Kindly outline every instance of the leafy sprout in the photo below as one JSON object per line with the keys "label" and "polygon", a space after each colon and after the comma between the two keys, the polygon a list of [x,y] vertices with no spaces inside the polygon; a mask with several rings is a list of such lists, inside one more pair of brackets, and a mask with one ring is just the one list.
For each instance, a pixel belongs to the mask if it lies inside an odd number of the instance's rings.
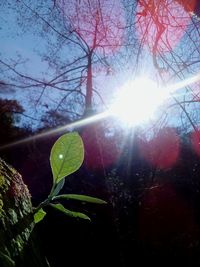
{"label": "leafy sprout", "polygon": [[[61,199],[73,200],[90,203],[101,204],[107,204],[104,200],[85,195],[73,194],[63,194],[59,195],[59,193],[63,187],[65,182],[66,177],[78,170],[81,166],[83,162],[84,158],[84,147],[82,139],[77,132],[73,132],[62,135],[54,144],[51,150],[50,157],[50,163],[52,171],[53,177],[53,185],[48,198],[41,203],[39,205],[35,210],[34,215],[34,219],[35,223],[39,222],[45,217],[46,213],[43,209],[45,206],[49,205],[59,211],[71,217],[79,218],[87,220],[91,220],[86,214],[79,212],[66,209],[63,205],[58,202]],[[52,202],[56,201],[56,203]]]}

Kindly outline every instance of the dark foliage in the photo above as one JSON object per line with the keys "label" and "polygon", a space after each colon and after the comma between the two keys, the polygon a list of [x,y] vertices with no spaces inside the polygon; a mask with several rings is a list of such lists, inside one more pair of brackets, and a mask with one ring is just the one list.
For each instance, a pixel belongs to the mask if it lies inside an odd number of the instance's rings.
{"label": "dark foliage", "polygon": [[[117,163],[104,168],[88,169],[88,165],[84,164],[76,174],[68,178],[63,189],[64,193],[82,193],[105,199],[110,203],[106,206],[98,206],[74,203],[73,201],[63,201],[63,204],[70,208],[88,213],[92,219],[91,223],[79,221],[64,216],[49,208],[48,214],[44,221],[36,227],[40,235],[44,250],[52,267],[65,266],[71,263],[74,267],[83,264],[89,266],[106,266],[110,265],[117,266],[143,265],[150,264],[154,266],[199,266],[200,260],[200,185],[199,181],[200,169],[199,157],[194,151],[190,140],[191,134],[179,134],[180,144],[179,160],[170,168],[160,169],[147,162],[140,150],[140,139],[135,135],[128,138]],[[36,205],[47,196],[51,186],[52,180],[49,162],[49,155],[51,147],[59,135],[55,134],[48,137],[33,140],[30,142],[1,151],[1,156],[5,157],[22,175],[32,194],[32,201]],[[1,112],[1,116],[7,116],[2,121],[0,134],[2,143],[7,143],[21,137],[29,136],[30,131],[13,126],[15,112],[23,109],[15,102],[6,101],[1,103],[10,104],[9,112]]]}

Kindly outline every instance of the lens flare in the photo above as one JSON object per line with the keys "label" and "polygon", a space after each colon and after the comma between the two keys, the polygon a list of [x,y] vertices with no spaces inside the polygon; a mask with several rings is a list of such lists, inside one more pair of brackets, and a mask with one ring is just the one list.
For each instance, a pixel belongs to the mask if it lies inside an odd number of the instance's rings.
{"label": "lens flare", "polygon": [[169,99],[173,96],[176,97],[180,95],[179,90],[196,82],[200,80],[200,74],[198,74],[182,81],[168,86],[159,87],[153,80],[143,77],[130,81],[126,82],[119,90],[109,110],[108,114],[117,117],[121,122],[125,122],[125,124],[129,127],[135,126],[139,124],[147,122],[151,119],[155,118],[156,112],[164,103],[165,101]]}
{"label": "lens flare", "polygon": [[156,83],[149,79],[144,78],[140,78],[133,81],[129,81],[122,87],[117,95],[115,100],[110,109],[110,113],[117,117],[122,121],[127,123],[130,127],[146,121],[153,117],[157,108],[161,105],[168,95],[168,90],[165,90],[165,88],[159,88]]}
{"label": "lens flare", "polygon": [[183,0],[167,0],[163,1],[157,0],[143,0],[138,2],[136,10],[135,24],[137,34],[141,44],[147,46],[153,54],[156,54],[168,52],[174,49],[180,42],[186,31],[188,26],[191,22],[191,15],[195,9],[196,0],[189,0],[191,1]]}
{"label": "lens flare", "polygon": [[179,95],[178,90],[195,83],[200,80],[200,75],[199,73],[180,82],[171,85],[167,87],[158,87],[156,83],[149,79],[143,78],[127,82],[121,89],[116,97],[114,102],[108,110],[90,117],[86,118],[67,124],[63,126],[52,129],[46,131],[14,142],[0,146],[0,150],[6,149],[14,146],[29,142],[33,140],[64,132],[73,130],[91,124],[109,117],[118,117],[126,122],[131,126],[133,126],[146,121],[153,117],[155,113],[159,106],[161,106],[164,101],[171,97],[172,94]]}

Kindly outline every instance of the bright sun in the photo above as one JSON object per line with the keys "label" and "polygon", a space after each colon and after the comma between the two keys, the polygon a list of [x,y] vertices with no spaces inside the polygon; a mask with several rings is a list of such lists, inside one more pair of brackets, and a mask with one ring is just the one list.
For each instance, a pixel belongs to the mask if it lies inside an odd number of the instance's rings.
{"label": "bright sun", "polygon": [[129,126],[133,126],[147,121],[153,117],[156,111],[166,98],[166,91],[162,88],[158,87],[156,83],[149,79],[144,78],[140,78],[132,81],[127,82],[119,91],[109,111],[110,114],[115,116],[125,123]]}

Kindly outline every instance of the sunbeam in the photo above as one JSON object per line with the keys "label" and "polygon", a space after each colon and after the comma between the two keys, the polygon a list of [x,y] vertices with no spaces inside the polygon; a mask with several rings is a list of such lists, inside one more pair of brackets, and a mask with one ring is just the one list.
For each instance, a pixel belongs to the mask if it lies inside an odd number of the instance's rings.
{"label": "sunbeam", "polygon": [[108,110],[93,116],[59,127],[22,139],[12,143],[6,144],[0,147],[0,151],[1,150],[8,148],[28,142],[32,140],[41,138],[58,133],[61,133],[66,131],[70,131],[103,119],[109,117],[117,117],[129,124],[129,126],[135,126],[147,120],[151,119],[158,108],[161,105],[175,93],[180,89],[187,86],[192,84],[200,80],[200,73],[194,76],[189,78],[170,86],[161,88],[156,85],[156,83],[151,80],[144,78],[136,79],[136,80],[127,82],[121,89],[114,102]]}
{"label": "sunbeam", "polygon": [[15,142],[9,143],[4,145],[0,147],[0,151],[1,150],[25,143],[35,139],[39,139],[44,137],[58,133],[66,132],[67,131],[71,131],[75,129],[79,128],[85,125],[87,125],[100,120],[109,116],[107,112],[103,112],[96,115],[83,119],[73,122],[57,128],[46,131],[42,133],[38,134],[22,139]]}
{"label": "sunbeam", "polygon": [[200,76],[199,74],[182,81],[169,86],[159,87],[153,80],[143,77],[130,81],[126,82],[120,89],[116,96],[114,101],[109,110],[110,114],[118,118],[121,122],[125,122],[128,127],[136,126],[137,125],[148,121],[151,119],[153,119],[156,114],[156,112],[159,108],[166,100],[171,98],[176,92],[177,96],[181,93],[178,90],[189,85],[194,83],[200,80]]}

